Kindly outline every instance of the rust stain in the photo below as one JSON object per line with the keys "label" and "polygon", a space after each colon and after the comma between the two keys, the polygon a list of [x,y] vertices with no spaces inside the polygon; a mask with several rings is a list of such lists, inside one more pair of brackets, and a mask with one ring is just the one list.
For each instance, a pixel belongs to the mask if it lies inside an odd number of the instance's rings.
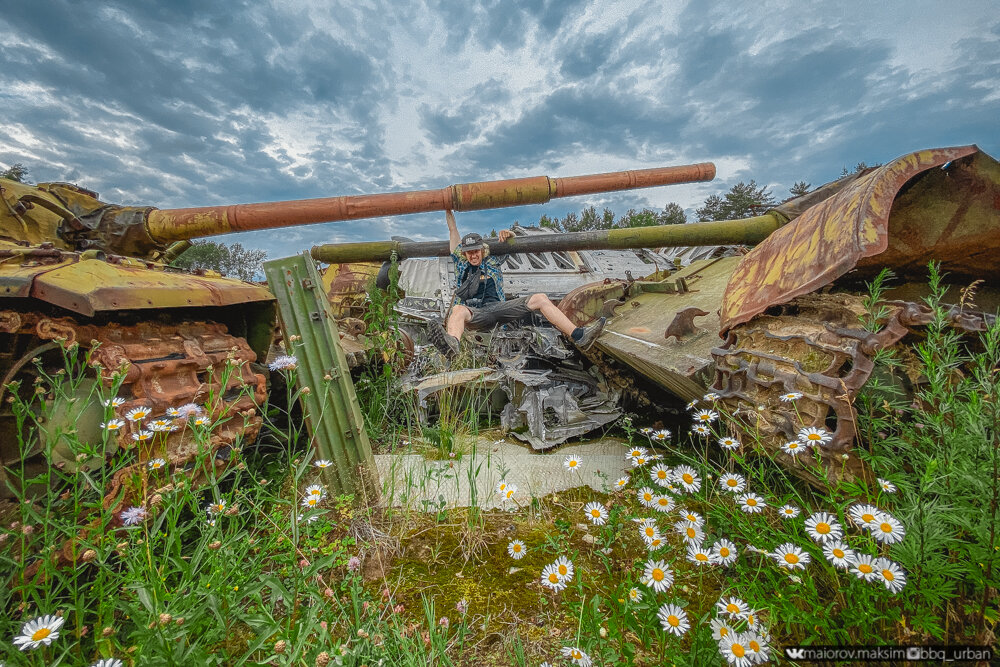
{"label": "rust stain", "polygon": [[629,333],[638,335],[645,334],[649,334],[653,332],[647,327],[632,327],[627,330]]}
{"label": "rust stain", "polygon": [[778,230],[748,253],[736,268],[726,292],[721,310],[722,332],[749,320],[774,305],[784,303],[829,283],[851,270],[864,258],[882,253],[889,244],[889,214],[897,193],[911,179],[933,168],[978,152],[975,146],[922,150],[899,158],[860,178],[834,195],[810,208],[794,220]]}

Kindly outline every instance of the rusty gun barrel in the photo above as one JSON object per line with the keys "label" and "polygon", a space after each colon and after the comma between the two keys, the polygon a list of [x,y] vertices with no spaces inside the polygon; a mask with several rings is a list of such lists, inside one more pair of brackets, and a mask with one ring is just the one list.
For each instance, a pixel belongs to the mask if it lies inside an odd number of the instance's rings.
{"label": "rusty gun barrel", "polygon": [[150,238],[161,244],[220,234],[326,222],[444,210],[467,211],[544,203],[556,198],[630,189],[654,187],[678,183],[713,180],[716,168],[711,162],[691,165],[624,171],[564,178],[552,178],[545,176],[461,184],[434,190],[347,196],[291,201],[177,209],[149,210],[145,226]]}

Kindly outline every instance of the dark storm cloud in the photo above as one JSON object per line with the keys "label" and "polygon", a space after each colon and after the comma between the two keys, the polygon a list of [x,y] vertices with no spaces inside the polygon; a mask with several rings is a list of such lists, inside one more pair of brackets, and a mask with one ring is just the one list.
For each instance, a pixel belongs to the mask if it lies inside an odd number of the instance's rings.
{"label": "dark storm cloud", "polygon": [[563,61],[560,67],[560,73],[567,78],[576,79],[584,79],[596,73],[609,59],[611,52],[615,45],[621,38],[621,31],[613,30],[607,32],[572,40],[563,54]]}
{"label": "dark storm cloud", "polygon": [[[363,145],[350,158],[369,167],[378,160],[375,89],[385,85],[370,55],[315,30],[308,16],[198,2],[185,9],[171,3],[144,5],[121,4],[111,13],[106,4],[82,12],[76,3],[45,1],[32,4],[18,3],[4,14],[2,29],[45,44],[57,58],[28,57],[18,47],[1,47],[0,58],[17,66],[3,68],[0,81],[32,81],[56,92],[58,106],[13,109],[6,120],[26,124],[46,139],[53,163],[60,163],[59,153],[86,153],[87,172],[55,173],[44,164],[32,170],[35,177],[88,179],[100,173],[96,186],[127,196],[151,191],[129,168],[137,163],[170,176],[159,187],[160,196],[183,195],[202,201],[214,198],[206,177],[228,174],[235,181],[228,194],[246,201],[302,191],[301,181],[280,171],[284,164],[264,152],[274,139],[253,117],[262,114],[287,112],[297,108],[328,109],[340,119],[371,130],[347,137]],[[85,131],[95,129],[122,128],[136,149],[107,149]],[[236,137],[236,146],[217,137],[221,132]],[[350,170],[338,169],[335,176],[357,178]],[[320,164],[318,170],[326,178],[333,172]],[[344,23],[350,26],[354,17],[344,14]],[[320,156],[344,159],[344,155]]]}
{"label": "dark storm cloud", "polygon": [[485,145],[471,147],[459,152],[460,157],[470,160],[483,171],[494,171],[503,166],[518,167],[554,164],[577,148],[617,155],[634,152],[639,141],[669,146],[685,120],[668,108],[654,105],[607,86],[587,88],[578,87],[557,89],[541,103],[526,110],[520,119],[491,133]]}

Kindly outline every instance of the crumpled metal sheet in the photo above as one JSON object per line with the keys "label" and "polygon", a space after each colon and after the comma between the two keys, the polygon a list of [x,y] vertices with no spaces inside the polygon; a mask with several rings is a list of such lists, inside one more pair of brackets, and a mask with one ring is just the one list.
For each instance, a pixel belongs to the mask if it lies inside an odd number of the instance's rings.
{"label": "crumpled metal sheet", "polygon": [[[528,326],[508,331],[498,331],[487,337],[491,361],[497,365],[437,373],[421,377],[410,375],[401,382],[402,391],[416,393],[420,420],[426,422],[434,400],[444,391],[466,390],[483,394],[482,405],[496,406],[499,399],[506,402],[500,413],[502,428],[536,449],[548,449],[576,436],[583,435],[615,421],[621,414],[619,392],[613,391],[597,369],[583,370],[574,350],[552,328]],[[549,368],[527,368],[543,362]]]}
{"label": "crumpled metal sheet", "polygon": [[508,382],[504,387],[510,399],[501,414],[501,427],[517,438],[530,444],[536,450],[550,449],[572,437],[583,435],[615,421],[622,413],[619,403],[620,393],[611,390],[598,371],[594,368],[589,372],[561,369],[553,371],[505,371]]}

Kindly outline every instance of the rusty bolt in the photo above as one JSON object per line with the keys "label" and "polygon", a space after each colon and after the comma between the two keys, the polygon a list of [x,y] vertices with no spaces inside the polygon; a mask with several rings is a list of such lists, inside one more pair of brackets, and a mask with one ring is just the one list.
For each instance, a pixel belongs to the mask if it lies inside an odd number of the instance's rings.
{"label": "rusty bolt", "polygon": [[86,549],[80,558],[85,562],[89,562],[94,560],[97,555],[95,550],[91,549]]}
{"label": "rusty bolt", "polygon": [[219,540],[213,542],[208,545],[208,548],[213,550],[217,550],[222,547],[220,546],[222,545],[221,541],[217,541]]}
{"label": "rusty bolt", "polygon": [[325,667],[330,663],[331,658],[328,652],[324,651],[317,655],[315,663],[315,667]]}
{"label": "rusty bolt", "polygon": [[284,654],[287,648],[287,644],[285,640],[278,640],[274,646],[274,652],[277,654]]}

